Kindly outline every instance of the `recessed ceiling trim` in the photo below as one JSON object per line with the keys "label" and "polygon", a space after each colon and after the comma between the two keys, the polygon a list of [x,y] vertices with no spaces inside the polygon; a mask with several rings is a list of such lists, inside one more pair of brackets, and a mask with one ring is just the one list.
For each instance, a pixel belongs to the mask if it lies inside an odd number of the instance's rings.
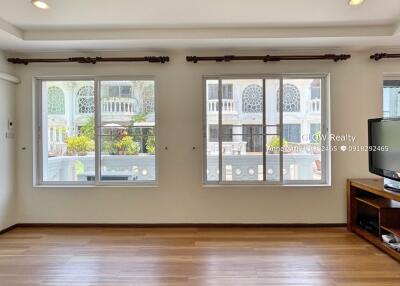
{"label": "recessed ceiling trim", "polygon": [[198,29],[125,29],[79,30],[40,30],[42,31],[30,30],[24,31],[24,35],[23,39],[27,41],[45,41],[100,40],[122,40],[145,39],[224,39],[228,38],[232,39],[271,38],[299,38],[330,37],[361,37],[384,36],[393,36],[397,29],[397,25],[383,25],[381,26],[357,26],[335,27],[307,27],[285,28],[230,28]]}
{"label": "recessed ceiling trim", "polygon": [[0,32],[4,32],[12,35],[18,38],[22,39],[24,36],[24,34],[22,30],[14,26],[6,21],[0,19]]}

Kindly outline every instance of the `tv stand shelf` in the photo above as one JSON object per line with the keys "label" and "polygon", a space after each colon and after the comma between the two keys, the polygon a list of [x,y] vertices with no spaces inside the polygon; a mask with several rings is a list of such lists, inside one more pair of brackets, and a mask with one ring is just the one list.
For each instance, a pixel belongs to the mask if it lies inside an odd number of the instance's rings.
{"label": "tv stand shelf", "polygon": [[[383,179],[348,179],[347,184],[347,192],[348,198],[347,202],[348,210],[348,230],[353,232],[371,243],[400,262],[400,253],[390,247],[382,241],[381,234],[393,234],[400,237],[400,193],[392,192],[384,189]],[[366,226],[366,221],[370,223]]]}
{"label": "tv stand shelf", "polygon": [[382,229],[386,230],[386,231],[391,233],[399,237],[400,237],[400,228],[393,228],[389,227],[381,226]]}

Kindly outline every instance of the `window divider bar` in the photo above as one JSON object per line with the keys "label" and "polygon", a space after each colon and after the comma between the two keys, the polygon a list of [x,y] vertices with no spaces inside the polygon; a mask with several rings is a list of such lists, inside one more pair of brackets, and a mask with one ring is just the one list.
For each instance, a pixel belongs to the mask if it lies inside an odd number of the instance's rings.
{"label": "window divider bar", "polygon": [[100,92],[100,82],[97,78],[94,81],[94,98],[95,108],[94,112],[95,122],[95,184],[98,185],[100,184],[101,164],[101,150],[100,146],[101,142],[101,112],[100,105],[101,107]]}
{"label": "window divider bar", "polygon": [[[326,82],[326,77],[321,77],[320,102],[321,100],[321,124],[320,131],[322,135],[322,130],[327,134],[329,134],[329,124],[330,118],[328,104],[329,106],[329,101]],[[331,180],[330,174],[328,174],[329,166],[326,164],[330,164],[330,152],[326,151],[330,149],[330,143],[328,137],[323,141],[321,137],[320,144],[320,149],[323,145],[325,148],[324,152],[321,152],[321,162],[326,162],[323,164],[321,164],[321,180],[326,183]]]}
{"label": "window divider bar", "polygon": [[280,166],[280,182],[283,183],[283,136],[283,77],[280,77],[279,88],[279,123],[280,121],[279,128],[280,148],[279,154]]}
{"label": "window divider bar", "polygon": [[43,177],[44,172],[43,171],[44,152],[43,147],[43,137],[42,139],[43,133],[42,129],[43,127],[43,106],[42,108],[43,100],[42,98],[43,94],[42,88],[43,81],[40,79],[36,79],[37,89],[36,88],[37,94],[37,101],[36,101],[38,105],[38,115],[39,116],[34,119],[38,118],[38,124],[37,129],[34,130],[37,131],[36,137],[35,139],[38,145],[39,154],[36,158],[38,164],[36,164],[36,165],[38,169],[36,173],[36,181],[33,183],[37,183],[42,184],[44,180]]}
{"label": "window divider bar", "polygon": [[219,146],[218,159],[219,168],[218,166],[219,172],[219,183],[223,182],[222,181],[222,137],[223,139],[222,132],[222,85],[222,81],[220,77],[218,80],[218,142]]}
{"label": "window divider bar", "polygon": [[262,125],[263,126],[262,131],[262,144],[263,160],[263,181],[266,182],[266,91],[265,93],[266,85],[266,80],[267,79],[263,78],[262,88],[263,92],[262,91],[263,101],[262,113],[263,111],[262,120],[263,120]]}

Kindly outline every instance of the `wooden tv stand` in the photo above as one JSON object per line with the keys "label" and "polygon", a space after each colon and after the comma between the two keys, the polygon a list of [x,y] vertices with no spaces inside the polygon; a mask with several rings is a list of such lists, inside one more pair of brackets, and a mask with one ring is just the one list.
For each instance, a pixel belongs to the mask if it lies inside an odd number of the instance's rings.
{"label": "wooden tv stand", "polygon": [[[381,239],[381,235],[391,233],[400,237],[400,193],[384,190],[383,183],[383,179],[347,179],[347,220],[348,230],[355,233],[371,243],[400,262],[400,253],[386,245]],[[360,226],[360,218],[367,218],[375,221],[379,229],[369,231]]]}

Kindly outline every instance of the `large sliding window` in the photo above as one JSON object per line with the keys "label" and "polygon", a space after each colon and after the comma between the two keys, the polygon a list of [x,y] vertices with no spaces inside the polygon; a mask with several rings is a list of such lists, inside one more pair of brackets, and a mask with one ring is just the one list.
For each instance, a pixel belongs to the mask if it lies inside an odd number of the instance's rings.
{"label": "large sliding window", "polygon": [[330,163],[328,127],[328,100],[326,84],[327,75],[275,75],[273,76],[247,77],[210,77],[204,79],[204,147],[204,184],[260,184],[301,185],[318,185],[330,183]]}
{"label": "large sliding window", "polygon": [[83,79],[37,79],[38,91],[38,149],[39,153],[36,183],[46,185],[97,185],[152,184],[156,183],[156,141],[155,84],[154,80],[148,79],[132,80],[123,78],[116,80],[87,78]]}

